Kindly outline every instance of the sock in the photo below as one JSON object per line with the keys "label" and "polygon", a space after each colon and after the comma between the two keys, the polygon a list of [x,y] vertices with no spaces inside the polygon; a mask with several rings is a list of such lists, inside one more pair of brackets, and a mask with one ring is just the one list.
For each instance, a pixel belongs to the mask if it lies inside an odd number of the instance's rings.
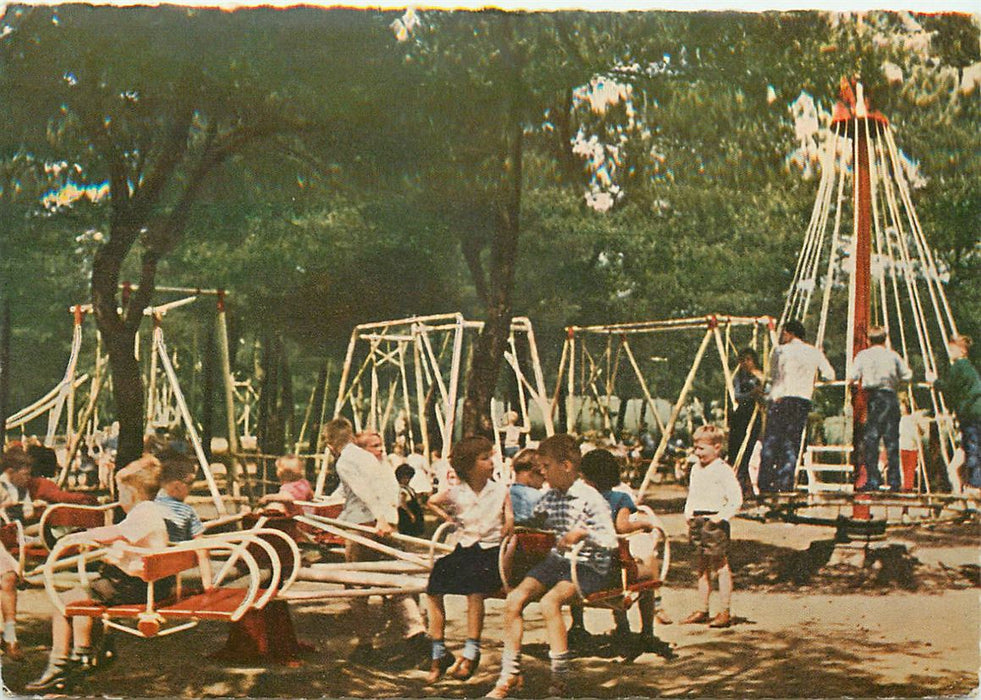
{"label": "sock", "polygon": [[442,658],[446,653],[446,648],[445,643],[443,639],[432,639],[432,659],[435,660]]}
{"label": "sock", "polygon": [[520,673],[520,668],[521,652],[512,650],[505,647],[502,653],[501,662],[501,669],[500,682],[505,682],[511,676]]}
{"label": "sock", "polygon": [[567,651],[559,653],[555,653],[550,651],[549,656],[551,664],[551,670],[554,675],[564,678],[568,676],[570,671],[569,664],[571,657],[571,653]]}
{"label": "sock", "polygon": [[17,641],[16,630],[14,621],[6,621],[3,626],[2,637],[4,641],[11,642]]}
{"label": "sock", "polygon": [[70,658],[75,659],[79,659],[85,657],[92,657],[92,646],[77,646],[74,647]]}
{"label": "sock", "polygon": [[472,661],[476,659],[480,654],[481,649],[480,646],[480,640],[468,638],[465,643],[465,646],[463,652],[463,657]]}

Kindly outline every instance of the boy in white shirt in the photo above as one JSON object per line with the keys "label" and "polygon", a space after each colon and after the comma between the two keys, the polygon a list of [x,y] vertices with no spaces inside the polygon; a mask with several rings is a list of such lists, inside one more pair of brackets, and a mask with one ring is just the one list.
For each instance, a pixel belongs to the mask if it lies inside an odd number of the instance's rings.
{"label": "boy in white shirt", "polygon": [[[62,541],[95,542],[110,545],[98,577],[91,581],[88,590],[77,588],[62,594],[62,601],[67,605],[89,598],[104,605],[145,603],[147,594],[147,583],[139,576],[142,572],[142,554],[132,548],[161,549],[168,544],[168,536],[164,511],[153,500],[160,486],[161,464],[154,456],[145,455],[118,472],[116,476],[120,507],[128,514],[123,521],[115,525],[95,528],[65,537]],[[73,619],[55,611],[52,617],[52,646],[47,667],[40,677],[25,687],[28,692],[37,693],[67,688],[75,673],[91,670],[91,642],[93,618],[81,616]],[[73,652],[69,658],[69,648],[74,640]]]}
{"label": "boy in white shirt", "polygon": [[[689,539],[696,549],[698,573],[698,588],[701,598],[701,608],[683,620],[683,625],[708,622],[710,627],[719,628],[729,627],[731,623],[730,607],[733,584],[728,559],[730,532],[729,519],[737,513],[742,503],[742,490],[733,470],[721,457],[725,436],[722,430],[712,425],[704,425],[695,430],[693,437],[694,453],[699,462],[691,469],[689,491],[684,510],[684,514],[689,526]],[[712,570],[717,573],[722,609],[713,619],[709,614]]]}

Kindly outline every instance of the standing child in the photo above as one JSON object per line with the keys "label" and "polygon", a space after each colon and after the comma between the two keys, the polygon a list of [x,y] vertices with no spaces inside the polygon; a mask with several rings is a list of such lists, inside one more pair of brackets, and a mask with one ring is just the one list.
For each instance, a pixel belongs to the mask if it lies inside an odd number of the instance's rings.
{"label": "standing child", "polygon": [[[168,536],[162,508],[152,501],[160,485],[161,464],[154,456],[146,455],[116,473],[120,507],[128,514],[120,524],[95,528],[63,538],[61,542],[96,542],[110,545],[97,578],[90,581],[89,590],[74,588],[60,596],[66,605],[88,598],[107,606],[131,603],[142,604],[147,600],[147,583],[138,576],[142,571],[142,558],[137,548],[161,549],[167,545]],[[39,693],[66,687],[75,671],[83,672],[92,669],[92,617],[78,617],[73,620],[55,611],[52,617],[52,645],[47,667],[40,677],[25,687],[28,692]],[[74,639],[73,651],[69,658],[69,647]],[[161,590],[154,591],[162,597]]]}
{"label": "standing child", "polygon": [[275,462],[277,478],[281,484],[279,491],[275,493],[266,494],[259,499],[259,503],[264,505],[271,503],[281,504],[288,514],[292,515],[300,512],[300,507],[293,504],[297,501],[310,501],[314,495],[310,482],[306,479],[302,459],[296,455],[280,456]]}
{"label": "standing child", "polygon": [[[685,517],[689,527],[689,538],[695,549],[699,577],[698,588],[701,598],[701,608],[684,619],[682,624],[689,624],[709,622],[709,627],[720,628],[730,627],[731,621],[730,609],[733,584],[728,559],[730,536],[730,518],[737,513],[742,503],[741,487],[731,467],[721,457],[725,436],[722,430],[712,425],[702,425],[693,433],[694,453],[698,461],[691,469],[689,491],[684,510]],[[722,608],[713,619],[709,614],[709,601],[711,589],[711,574],[716,571]]]}
{"label": "standing child", "polygon": [[[460,680],[470,679],[479,664],[485,597],[502,589],[498,561],[502,537],[514,527],[508,488],[504,484],[490,480],[494,469],[492,442],[484,437],[466,437],[453,447],[449,460],[461,483],[431,497],[426,505],[445,521],[454,522],[458,527],[457,545],[453,552],[437,561],[431,574],[427,590],[429,601],[429,632],[432,643],[432,661],[427,681],[434,684],[448,668],[451,676]],[[468,636],[461,658],[454,663],[454,657],[445,648],[445,594],[466,594],[468,605]]]}
{"label": "standing child", "polygon": [[398,513],[398,532],[402,534],[419,537],[424,533],[425,527],[424,515],[418,494],[413,490],[410,484],[415,474],[415,469],[407,464],[402,464],[395,469],[395,475],[400,487]]}
{"label": "standing child", "polygon": [[[610,506],[617,534],[627,534],[639,531],[652,532],[655,524],[644,514],[639,511],[631,496],[617,489],[620,482],[620,465],[617,459],[610,451],[600,448],[587,453],[582,459],[581,470],[584,479],[600,492]],[[660,593],[648,589],[641,593],[638,603],[641,619],[641,637],[635,648],[627,652],[663,651],[665,645],[657,639],[654,633],[654,621],[670,625],[672,621],[660,607]],[[655,550],[639,561],[638,574],[645,579],[654,578],[659,573],[659,561]],[[578,605],[572,605],[573,626],[567,631],[570,641],[577,637],[589,639],[583,623],[583,607]],[[626,611],[614,609],[614,618],[616,622],[616,635],[623,640],[630,640],[630,631]]]}
{"label": "standing child", "polygon": [[572,562],[566,555],[576,544],[585,541],[578,558],[577,575],[580,589],[586,596],[607,586],[613,552],[618,546],[609,506],[599,493],[580,478],[579,469],[582,456],[575,438],[567,434],[557,434],[543,440],[537,448],[551,488],[535,506],[533,523],[556,533],[556,544],[543,561],[532,568],[521,582],[507,597],[504,627],[504,646],[500,678],[487,697],[504,698],[519,690],[524,685],[520,667],[523,632],[523,611],[532,601],[539,600],[548,638],[552,677],[548,696],[568,696],[569,654],[562,606],[577,599],[578,592],[572,581]]}

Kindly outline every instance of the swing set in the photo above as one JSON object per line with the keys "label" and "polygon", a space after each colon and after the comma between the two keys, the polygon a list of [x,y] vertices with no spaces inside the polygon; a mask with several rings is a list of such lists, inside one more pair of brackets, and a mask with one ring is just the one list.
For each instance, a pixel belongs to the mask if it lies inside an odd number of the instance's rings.
{"label": "swing set", "polygon": [[[745,345],[760,349],[760,355],[765,357],[774,339],[772,317],[709,315],[704,317],[601,325],[568,327],[559,366],[554,405],[558,404],[560,388],[565,385],[567,394],[566,431],[572,433],[584,431],[586,412],[599,416],[604,434],[615,440],[616,409],[622,407],[623,392],[639,389],[643,399],[640,416],[652,417],[661,436],[655,452],[649,464],[639,491],[642,496],[658,474],[659,466],[696,383],[703,361],[711,345],[717,352],[722,373],[723,395],[719,402],[723,421],[727,418],[730,405],[736,405],[733,378],[736,368],[731,361]],[[678,388],[665,368],[688,363],[692,359],[683,384]],[[668,416],[663,418],[656,399],[658,395],[674,396]]]}

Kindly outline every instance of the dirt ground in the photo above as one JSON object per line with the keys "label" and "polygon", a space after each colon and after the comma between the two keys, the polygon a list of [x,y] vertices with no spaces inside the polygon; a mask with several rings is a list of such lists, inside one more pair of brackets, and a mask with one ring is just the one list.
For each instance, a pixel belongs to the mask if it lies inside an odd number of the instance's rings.
{"label": "dirt ground", "polygon": [[[846,564],[825,564],[834,534],[832,528],[737,519],[733,522],[734,626],[724,630],[675,624],[658,627],[658,635],[673,647],[673,659],[648,653],[627,664],[607,637],[600,637],[596,646],[575,661],[574,695],[580,697],[629,697],[791,698],[974,696],[979,692],[980,638],[979,521],[890,529],[885,547],[898,555],[863,569]],[[195,630],[150,640],[119,638],[117,662],[93,674],[73,692],[80,696],[155,697],[480,697],[494,685],[500,662],[502,601],[488,601],[482,666],[469,682],[443,681],[433,687],[425,686],[423,671],[399,656],[398,634],[388,627],[377,636],[378,657],[368,662],[347,661],[355,642],[353,632],[366,624],[352,617],[345,602],[292,607],[292,617],[300,639],[315,646],[296,667],[273,664],[233,665],[209,657],[225,643],[227,625],[204,622]],[[43,669],[50,637],[46,614],[50,607],[42,590],[21,592],[19,635],[27,653],[24,662],[2,662],[3,683],[14,696]],[[665,486],[658,508],[674,541],[672,566],[663,598],[666,611],[678,620],[698,604],[681,510],[683,491]],[[524,698],[544,696],[548,683],[547,647],[537,605],[527,612]],[[463,646],[465,601],[449,598],[447,641],[453,651]],[[589,609],[585,622],[594,634],[606,634],[613,628],[609,612]],[[371,606],[378,626],[385,624],[386,610],[380,604]],[[632,610],[634,630],[640,624]]]}

